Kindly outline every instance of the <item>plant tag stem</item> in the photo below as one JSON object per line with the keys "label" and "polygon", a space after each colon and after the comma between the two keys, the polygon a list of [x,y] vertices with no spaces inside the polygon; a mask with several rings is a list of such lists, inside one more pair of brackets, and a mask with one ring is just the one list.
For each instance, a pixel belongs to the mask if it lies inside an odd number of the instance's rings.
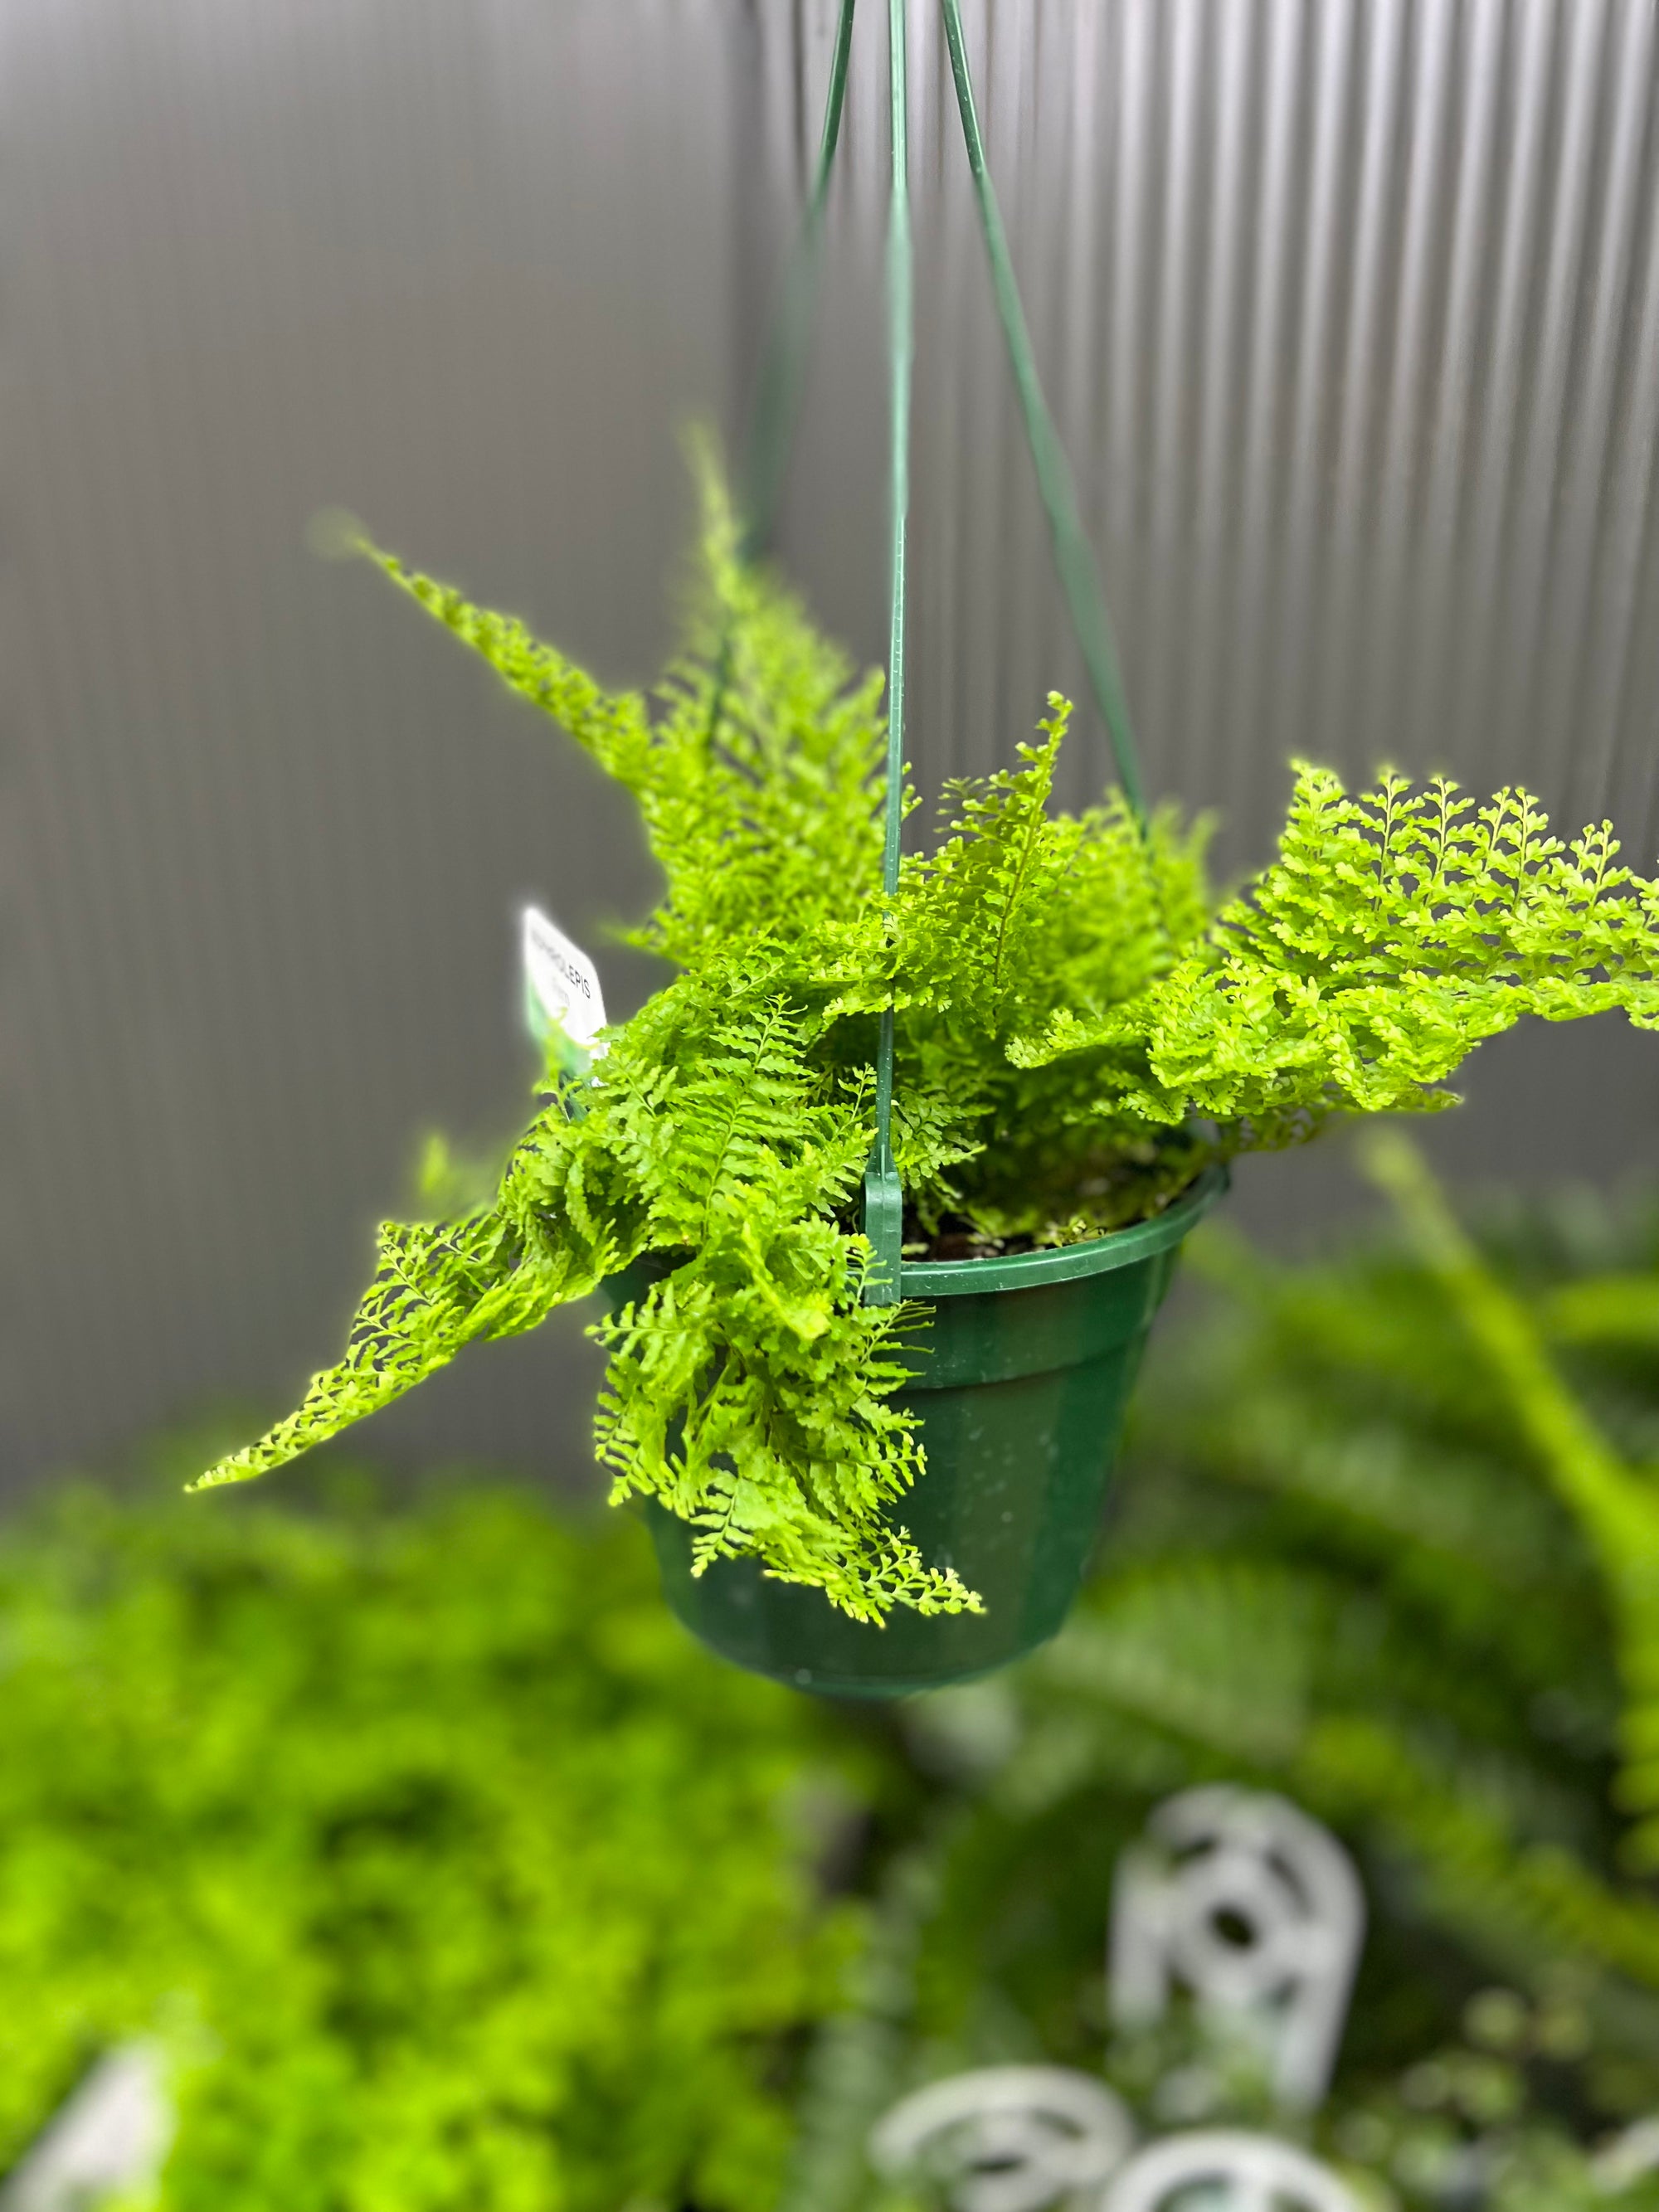
{"label": "plant tag stem", "polygon": [[562,1073],[572,1079],[586,1075],[605,1047],[596,1041],[607,1022],[599,977],[592,959],[541,910],[532,905],[522,913],[522,938],[526,1020],[532,1038],[550,1054]]}

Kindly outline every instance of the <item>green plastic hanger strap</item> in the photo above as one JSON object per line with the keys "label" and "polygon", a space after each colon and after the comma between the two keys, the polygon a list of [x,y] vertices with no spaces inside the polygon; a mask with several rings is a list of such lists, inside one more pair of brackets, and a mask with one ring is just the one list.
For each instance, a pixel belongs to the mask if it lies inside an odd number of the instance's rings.
{"label": "green plastic hanger strap", "polygon": [[1124,796],[1138,823],[1146,821],[1144,788],[1115,641],[1092,548],[1081,523],[1069,467],[1042,392],[994,185],[989,175],[963,37],[959,0],[942,0],[944,22],[961,119],[997,307],[1007,349],[1024,429],[1051,537],[1054,557],[1097,709],[1107,731]]}
{"label": "green plastic hanger strap", "polygon": [[[995,301],[1058,572],[1097,707],[1107,732],[1127,805],[1144,832],[1146,818],[1144,786],[1115,640],[1093,550],[1082,523],[1068,465],[1042,389],[999,204],[987,161],[957,0],[940,0],[954,85]],[[913,295],[906,154],[904,0],[889,0],[894,169],[889,250],[890,372],[892,387],[892,449],[890,464],[893,532],[884,885],[890,896],[896,889],[902,804],[904,544],[908,489],[909,385],[913,352]],[[923,1287],[919,1272],[902,1266],[902,1197],[890,1146],[895,1018],[890,1007],[883,1013],[878,1058],[878,1139],[866,1180],[866,1231],[874,1254],[866,1297],[870,1304],[888,1304]]]}
{"label": "green plastic hanger strap", "polygon": [[[903,805],[907,537],[910,404],[914,356],[914,269],[908,198],[906,0],[889,0],[891,174],[887,261],[887,291],[890,394],[890,612],[884,889],[890,900],[897,890]],[[890,1139],[896,1018],[890,1004],[881,1013],[877,1070],[877,1134],[865,1179],[865,1234],[872,1249],[863,1297],[867,1304],[896,1304],[901,1297],[903,1194]]]}
{"label": "green plastic hanger strap", "polygon": [[836,27],[830,80],[812,187],[787,269],[777,311],[772,319],[757,385],[744,466],[741,556],[747,564],[764,557],[774,532],[799,404],[816,296],[824,218],[831,173],[838,146],[848,81],[855,0],[842,0]]}
{"label": "green plastic hanger strap", "polygon": [[[1082,526],[1069,470],[1043,396],[981,136],[957,0],[941,0],[947,46],[995,300],[1063,591],[1127,804],[1138,822],[1146,823],[1144,789],[1112,631],[1091,544]],[[907,535],[910,402],[914,356],[914,274],[908,192],[906,0],[889,0],[890,94],[892,157],[887,265],[890,392],[890,587],[884,889],[890,899],[897,889],[903,801]],[[803,383],[828,191],[844,110],[855,0],[842,0],[813,185],[763,363],[745,467],[741,551],[746,562],[761,557],[771,538]],[[890,1006],[881,1015],[877,1073],[877,1133],[866,1178],[865,1228],[873,1255],[864,1296],[870,1304],[896,1304],[902,1290],[902,1193],[890,1139],[896,1022]],[[718,721],[726,688],[727,639],[715,688],[714,719]]]}
{"label": "green plastic hanger strap", "polygon": [[[811,193],[789,258],[777,308],[770,319],[745,448],[740,501],[738,558],[750,566],[765,557],[773,535],[799,407],[816,296],[823,228],[831,173],[839,142],[848,79],[855,0],[842,0],[817,164]],[[733,617],[727,615],[716,657],[707,732],[711,744],[724,719],[732,674]]]}

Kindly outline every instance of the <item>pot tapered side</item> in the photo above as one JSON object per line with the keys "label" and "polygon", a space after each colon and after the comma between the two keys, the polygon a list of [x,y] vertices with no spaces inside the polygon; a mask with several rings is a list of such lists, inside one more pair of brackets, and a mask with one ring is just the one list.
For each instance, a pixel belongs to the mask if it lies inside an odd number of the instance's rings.
{"label": "pot tapered side", "polygon": [[752,1559],[715,1561],[698,1577],[691,1573],[692,1529],[652,1500],[647,1510],[669,1606],[699,1639],[738,1665],[803,1689],[843,1698],[893,1698],[974,1679],[1007,1665],[1057,1633],[1079,1589],[1101,1522],[1126,1411],[1154,1316],[1165,1296],[1183,1236],[1216,1193],[1210,1188],[1170,1220],[1168,1237],[1135,1258],[1074,1279],[931,1300],[912,1382],[901,1399],[919,1419],[927,1471],[892,1512],[932,1565],[950,1565],[985,1601],[983,1613],[925,1617],[896,1608],[879,1628],[852,1621],[817,1592],[767,1578]]}

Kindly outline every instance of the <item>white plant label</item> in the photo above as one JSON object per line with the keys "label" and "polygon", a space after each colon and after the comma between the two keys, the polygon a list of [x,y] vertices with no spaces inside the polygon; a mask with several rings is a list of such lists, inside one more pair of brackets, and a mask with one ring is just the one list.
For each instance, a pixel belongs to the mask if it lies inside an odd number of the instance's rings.
{"label": "white plant label", "polygon": [[144,2043],[131,2043],[113,2048],[94,2065],[0,2188],[0,2204],[6,2212],[77,2212],[118,2192],[124,2202],[152,2197],[173,2135],[174,2118],[160,2054]]}
{"label": "white plant label", "polygon": [[595,1042],[607,1020],[599,974],[590,957],[539,909],[532,905],[525,909],[521,926],[526,1016],[533,1036],[543,1044],[552,1044],[568,1073],[583,1073],[605,1048]]}

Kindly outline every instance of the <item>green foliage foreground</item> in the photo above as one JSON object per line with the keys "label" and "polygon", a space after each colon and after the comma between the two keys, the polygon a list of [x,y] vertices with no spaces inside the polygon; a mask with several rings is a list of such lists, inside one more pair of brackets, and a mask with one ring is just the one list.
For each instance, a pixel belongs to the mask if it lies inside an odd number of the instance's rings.
{"label": "green foliage foreground", "polygon": [[132,2034],[158,2035],[173,2061],[182,2124],[162,2192],[173,2212],[613,2212],[623,2204],[769,2212],[783,2172],[799,2030],[830,2002],[850,1929],[814,1877],[824,1825],[854,1803],[848,1754],[828,1755],[811,1707],[701,1656],[657,1603],[641,1533],[627,1523],[576,1535],[520,1494],[483,1488],[397,1511],[204,1510],[82,1495],[0,1546],[0,2175],[103,2047]]}
{"label": "green foliage foreground", "polygon": [[896,898],[882,896],[880,680],[861,678],[776,581],[738,562],[732,518],[713,485],[685,645],[653,697],[611,693],[519,625],[375,553],[386,573],[568,734],[635,799],[665,891],[634,941],[672,963],[674,978],[617,1030],[592,1084],[560,1084],[511,1156],[495,1200],[455,1222],[389,1225],[344,1357],[264,1439],[219,1462],[204,1480],[229,1482],[273,1468],[400,1395],[475,1340],[526,1330],[649,1253],[660,1277],[595,1330],[611,1355],[598,1440],[618,1499],[649,1493],[695,1527],[697,1560],[744,1555],[863,1619],[978,1604],[951,1570],[924,1561],[898,1521],[903,1496],[922,1469],[914,1424],[893,1402],[916,1315],[861,1302],[870,1252],[860,1230],[860,1178],[872,1143],[878,1013],[896,1008],[896,1151],[914,1241],[949,1231],[958,1255],[1086,1237],[1158,1211],[1211,1160],[1308,1135],[1333,1113],[1426,1110],[1453,1103],[1442,1086],[1475,1045],[1528,1014],[1562,1020],[1613,1007],[1659,1024],[1659,890],[1622,870],[1607,824],[1564,846],[1524,793],[1477,805],[1443,782],[1414,792],[1395,776],[1353,798],[1328,770],[1301,769],[1277,858],[1243,896],[1212,909],[1196,833],[1167,812],[1141,829],[1116,799],[1073,816],[1049,803],[1068,710],[1060,699],[1016,769],[950,789],[937,843],[906,859]]}
{"label": "green foliage foreground", "polygon": [[[854,1722],[705,1661],[661,1607],[640,1533],[625,1521],[560,1528],[524,1496],[486,1487],[398,1508],[118,1502],[85,1494],[0,1542],[0,2171],[109,2042],[159,2033],[174,2057],[183,2120],[160,2212],[872,2212],[864,2135],[905,2087],[966,2065],[1040,2058],[1109,2072],[1149,2127],[1267,2117],[1258,2072],[1181,2017],[1148,2040],[1112,2037],[1101,1971],[1114,1860],[1168,1791],[1223,1777],[1283,1791],[1337,1828],[1361,1862],[1371,1922],[1334,2098],[1312,2132],[1379,2206],[1558,2212],[1609,2201],[1584,2149],[1620,2121],[1659,2110],[1654,1656],[1659,1633],[1659,1212],[1584,1201],[1518,1212],[1472,1243],[1407,1156],[1382,1160],[1397,1225],[1315,1264],[1279,1265],[1214,1232],[1195,1255],[1216,1293],[1156,1360],[1118,1516],[1074,1625],[1017,1675]],[[833,1837],[840,1904],[819,1878]]]}

